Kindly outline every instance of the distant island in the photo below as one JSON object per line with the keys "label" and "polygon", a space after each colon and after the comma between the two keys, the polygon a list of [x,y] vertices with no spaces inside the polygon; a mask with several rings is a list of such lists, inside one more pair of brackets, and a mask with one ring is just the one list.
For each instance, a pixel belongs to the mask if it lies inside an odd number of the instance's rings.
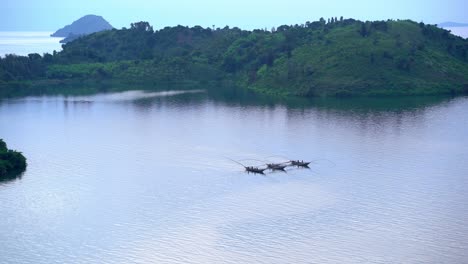
{"label": "distant island", "polygon": [[19,152],[8,149],[6,143],[0,138],[0,182],[4,176],[10,178],[15,176],[23,172],[26,168],[26,158]]}
{"label": "distant island", "polygon": [[66,43],[74,40],[82,36],[88,35],[92,33],[113,29],[112,25],[107,22],[103,17],[94,15],[86,15],[75,21],[70,25],[68,25],[58,30],[50,36],[55,37],[62,37],[66,38],[60,42]]}
{"label": "distant island", "polygon": [[243,87],[259,92],[280,95],[311,97],[341,96],[378,96],[456,94],[468,93],[468,41],[436,26],[407,20],[363,21],[333,17],[303,24],[285,25],[270,29],[243,30],[237,27],[211,28],[178,26],[165,28],[155,31],[148,22],[131,23],[130,28],[116,29],[93,33],[67,43],[61,52],[43,55],[31,54],[27,57],[8,55],[0,60],[0,93],[12,93],[20,88],[33,90],[58,84],[124,84],[145,84],[153,86],[163,84],[187,84],[204,86],[212,84],[220,89],[227,84]]}
{"label": "distant island", "polygon": [[468,23],[449,22],[445,22],[438,24],[438,26],[443,28],[450,27],[468,27]]}

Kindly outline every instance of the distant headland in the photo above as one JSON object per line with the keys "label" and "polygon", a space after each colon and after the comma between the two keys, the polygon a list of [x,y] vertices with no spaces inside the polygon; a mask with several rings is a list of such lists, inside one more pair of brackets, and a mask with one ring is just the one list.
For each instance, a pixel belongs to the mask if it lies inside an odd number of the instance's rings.
{"label": "distant headland", "polygon": [[71,24],[64,27],[58,30],[50,36],[55,37],[63,37],[66,38],[60,42],[66,43],[71,41],[75,39],[89,34],[106,30],[110,30],[113,29],[113,26],[101,16],[93,15],[86,15],[75,21]]}

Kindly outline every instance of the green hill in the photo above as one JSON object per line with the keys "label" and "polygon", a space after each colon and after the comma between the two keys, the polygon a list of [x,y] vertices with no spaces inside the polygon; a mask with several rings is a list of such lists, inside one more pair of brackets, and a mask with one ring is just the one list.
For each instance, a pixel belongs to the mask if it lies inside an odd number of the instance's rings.
{"label": "green hill", "polygon": [[34,86],[43,83],[78,81],[82,80],[104,82],[145,83],[174,83],[181,82],[198,83],[217,82],[222,83],[229,82],[261,92],[305,96],[391,95],[452,94],[468,92],[468,41],[435,26],[411,21],[385,21],[363,22],[351,19],[333,19],[308,22],[302,25],[282,26],[275,29],[246,31],[238,28],[211,28],[175,26],[155,31],[147,22],[133,23],[129,29],[103,31],[80,38],[63,46],[63,51],[52,55],[48,54],[42,56],[32,54],[28,57],[7,56],[0,60],[0,78],[5,86],[28,84]]}
{"label": "green hill", "polygon": [[295,48],[290,55],[275,60],[272,66],[263,66],[257,73],[257,77],[251,86],[264,90],[269,90],[306,95],[340,95],[429,94],[466,92],[468,88],[468,78],[467,41],[450,35],[445,31],[433,27],[408,21],[388,22],[355,23],[347,26],[331,25],[329,29],[312,33],[311,40]]}

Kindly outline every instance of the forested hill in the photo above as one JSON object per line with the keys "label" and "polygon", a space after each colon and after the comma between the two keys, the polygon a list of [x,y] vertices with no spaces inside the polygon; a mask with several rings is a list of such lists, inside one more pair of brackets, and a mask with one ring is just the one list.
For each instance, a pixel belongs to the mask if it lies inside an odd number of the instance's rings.
{"label": "forested hill", "polygon": [[434,26],[407,20],[363,22],[351,19],[332,18],[293,26],[281,26],[275,29],[246,31],[238,28],[211,28],[175,26],[155,31],[147,22],[133,23],[129,29],[114,30],[95,33],[78,39],[65,45],[62,51],[53,55],[43,55],[31,54],[27,57],[8,56],[0,60],[0,79],[5,83],[20,83],[25,80],[71,80],[75,79],[118,80],[129,82],[150,82],[154,83],[183,81],[190,82],[229,81],[263,92],[306,96],[378,95],[462,93],[468,92],[468,41],[453,35],[448,31]]}

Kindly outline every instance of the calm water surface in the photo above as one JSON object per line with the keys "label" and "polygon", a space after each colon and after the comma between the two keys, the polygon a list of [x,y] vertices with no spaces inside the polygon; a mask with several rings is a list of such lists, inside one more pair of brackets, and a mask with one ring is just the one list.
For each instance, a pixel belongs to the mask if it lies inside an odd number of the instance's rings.
{"label": "calm water surface", "polygon": [[468,27],[447,27],[444,29],[450,30],[452,34],[465,38],[468,38]]}
{"label": "calm water surface", "polygon": [[42,55],[44,53],[48,53],[52,54],[54,50],[58,51],[62,50],[61,46],[62,44],[58,42],[64,38],[49,37],[54,32],[28,32],[8,31],[4,32],[0,31],[0,57],[3,57],[7,54],[12,54],[21,55],[25,56],[31,53],[37,53]]}
{"label": "calm water surface", "polygon": [[[29,167],[21,179],[0,182],[0,263],[468,263],[468,98],[411,98],[379,100],[360,99],[278,102],[246,97],[236,94],[213,94],[201,91],[183,92],[152,92],[133,91],[89,96],[47,96],[0,100],[0,135],[12,148],[22,150],[28,159]],[[272,155],[315,160],[310,169],[291,169],[285,173],[269,173],[263,176],[244,173],[241,167],[227,159],[264,159]],[[244,160],[248,164],[256,164],[256,160]]]}

